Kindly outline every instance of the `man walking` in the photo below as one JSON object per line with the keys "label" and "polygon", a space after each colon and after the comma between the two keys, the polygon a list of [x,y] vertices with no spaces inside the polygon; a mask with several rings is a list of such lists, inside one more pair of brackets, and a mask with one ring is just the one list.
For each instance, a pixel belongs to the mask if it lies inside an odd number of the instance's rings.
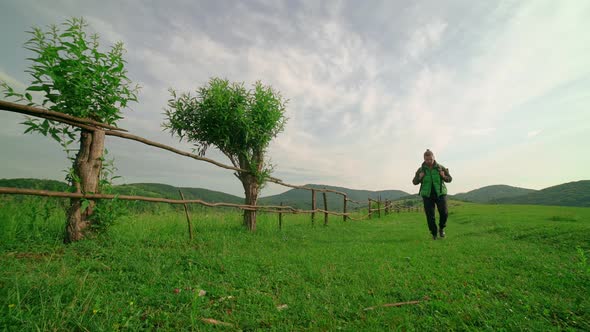
{"label": "man walking", "polygon": [[[421,166],[416,172],[412,182],[414,185],[421,184],[419,194],[422,198],[428,226],[434,240],[437,240],[437,235],[444,239],[445,235],[444,227],[445,229],[448,216],[447,201],[446,197],[447,193],[446,183],[453,181],[448,169],[435,161],[433,152],[427,149],[424,155],[424,161]],[[439,227],[437,228],[435,216],[435,204],[439,213]]]}

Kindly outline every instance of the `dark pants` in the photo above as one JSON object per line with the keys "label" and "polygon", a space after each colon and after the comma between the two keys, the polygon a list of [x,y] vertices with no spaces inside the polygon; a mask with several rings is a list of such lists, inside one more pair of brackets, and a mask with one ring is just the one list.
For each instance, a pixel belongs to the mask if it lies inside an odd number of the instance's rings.
{"label": "dark pants", "polygon": [[424,208],[427,219],[429,229],[432,235],[437,235],[437,228],[434,209],[436,204],[439,214],[439,228],[441,229],[445,228],[448,216],[448,212],[447,205],[446,195],[438,197],[434,196],[428,197],[423,197]]}

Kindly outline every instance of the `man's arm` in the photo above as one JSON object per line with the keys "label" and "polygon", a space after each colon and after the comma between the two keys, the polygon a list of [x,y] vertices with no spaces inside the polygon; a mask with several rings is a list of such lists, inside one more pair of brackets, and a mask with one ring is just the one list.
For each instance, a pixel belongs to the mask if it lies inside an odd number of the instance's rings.
{"label": "man's arm", "polygon": [[413,184],[416,185],[417,185],[422,182],[422,178],[424,177],[424,173],[423,173],[421,168],[419,168],[416,172],[414,177],[412,181]]}
{"label": "man's arm", "polygon": [[443,168],[443,174],[441,174],[443,181],[448,183],[452,182],[452,177],[449,172],[448,168]]}

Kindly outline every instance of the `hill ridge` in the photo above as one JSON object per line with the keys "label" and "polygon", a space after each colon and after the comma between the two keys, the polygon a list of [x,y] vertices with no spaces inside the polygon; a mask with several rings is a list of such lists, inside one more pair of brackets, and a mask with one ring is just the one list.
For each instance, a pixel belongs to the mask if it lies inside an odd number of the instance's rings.
{"label": "hill ridge", "polygon": [[[468,192],[448,196],[452,199],[480,203],[503,204],[524,204],[590,207],[590,180],[582,180],[569,182],[539,190],[515,187],[507,185],[494,185],[482,187]],[[183,192],[186,199],[200,199],[210,202],[243,203],[244,198],[222,192],[203,188],[181,187],[158,183],[133,183],[113,186],[116,194],[179,199],[179,189]],[[348,199],[362,202],[366,202],[369,197],[373,199],[394,200],[416,198],[416,195],[399,190],[383,190],[375,191],[318,184],[306,184],[305,187],[330,189],[347,193]],[[291,189],[283,193],[259,198],[259,205],[276,205],[283,204],[305,209],[311,208],[311,195],[308,190],[300,189]],[[66,183],[61,181],[30,178],[15,178],[13,179],[0,179],[0,186],[57,191],[67,191],[68,187]],[[341,210],[343,203],[342,197],[334,193],[327,193],[328,210]],[[316,197],[316,206],[321,207],[323,203],[323,197],[318,193]],[[349,202],[349,208],[359,206]]]}
{"label": "hill ridge", "polygon": [[493,200],[491,203],[500,204],[520,204],[543,205],[569,206],[586,207],[590,207],[590,180],[580,180],[565,183],[549,187],[520,196],[510,197]]}
{"label": "hill ridge", "polygon": [[471,202],[480,203],[488,203],[496,199],[506,198],[518,196],[527,194],[536,190],[512,186],[503,184],[493,185],[486,186],[463,193],[456,194],[452,196],[454,199]]}

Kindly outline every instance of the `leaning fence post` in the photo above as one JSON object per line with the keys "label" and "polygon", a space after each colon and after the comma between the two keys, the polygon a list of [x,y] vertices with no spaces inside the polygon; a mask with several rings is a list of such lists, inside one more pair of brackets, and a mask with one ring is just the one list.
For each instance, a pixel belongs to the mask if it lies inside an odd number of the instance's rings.
{"label": "leaning fence post", "polygon": [[[279,212],[279,229],[282,229],[282,217],[283,217],[282,213],[282,209],[281,207],[281,212]],[[283,202],[280,202],[280,206],[282,207],[283,206]]]}
{"label": "leaning fence post", "polygon": [[[187,220],[189,235],[190,240],[194,239],[193,238],[192,226],[190,216],[188,210],[187,204],[185,203],[183,203],[184,208]],[[184,201],[185,200],[182,192],[179,190],[180,195],[182,200]]]}
{"label": "leaning fence post", "polygon": [[315,218],[316,202],[316,193],[314,189],[312,189],[312,206],[311,221],[313,226],[315,222]]}
{"label": "leaning fence post", "polygon": [[328,216],[327,195],[325,191],[323,192],[324,208],[324,226],[327,226],[328,222]]}
{"label": "leaning fence post", "polygon": [[346,222],[347,220],[347,195],[344,195],[343,202],[343,221]]}
{"label": "leaning fence post", "polygon": [[368,202],[368,218],[371,219],[372,219],[372,213],[371,204],[371,200],[369,197]]}
{"label": "leaning fence post", "polygon": [[378,217],[381,218],[381,198],[380,196],[378,201],[377,201]]}

